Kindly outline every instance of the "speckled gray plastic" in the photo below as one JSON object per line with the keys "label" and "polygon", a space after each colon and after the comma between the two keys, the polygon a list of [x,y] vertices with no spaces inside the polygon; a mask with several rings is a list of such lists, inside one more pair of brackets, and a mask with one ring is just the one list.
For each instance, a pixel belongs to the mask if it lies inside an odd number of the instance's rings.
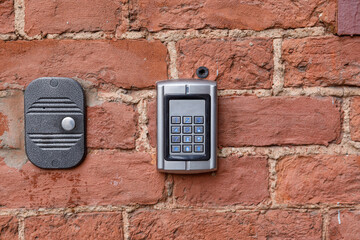
{"label": "speckled gray plastic", "polygon": [[[25,91],[25,143],[26,153],[30,161],[35,165],[41,168],[50,169],[62,169],[75,167],[82,161],[85,155],[85,102],[83,90],[79,83],[69,78],[49,77],[47,78],[40,78],[33,81],[29,84]],[[74,119],[75,123],[75,127],[71,130],[65,130],[62,126],[63,119],[68,117]]]}

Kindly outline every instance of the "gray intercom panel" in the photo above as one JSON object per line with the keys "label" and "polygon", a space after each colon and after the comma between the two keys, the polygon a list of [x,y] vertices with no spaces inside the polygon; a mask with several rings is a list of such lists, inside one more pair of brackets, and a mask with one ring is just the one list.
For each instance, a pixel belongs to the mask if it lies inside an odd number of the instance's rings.
{"label": "gray intercom panel", "polygon": [[196,173],[214,171],[217,169],[217,91],[216,82],[204,80],[169,80],[157,82],[157,167],[159,171],[177,173]]}
{"label": "gray intercom panel", "polygon": [[41,168],[52,169],[61,169],[74,167],[81,162],[85,154],[85,113],[84,94],[82,88],[79,83],[72,79],[55,77],[57,78],[40,78],[33,81],[29,84],[25,91],[25,146],[27,155],[30,161],[35,165]]}

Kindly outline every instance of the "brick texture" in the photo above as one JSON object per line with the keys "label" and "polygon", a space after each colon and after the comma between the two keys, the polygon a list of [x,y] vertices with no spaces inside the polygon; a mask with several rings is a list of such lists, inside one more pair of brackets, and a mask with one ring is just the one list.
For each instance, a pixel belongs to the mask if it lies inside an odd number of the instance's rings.
{"label": "brick texture", "polygon": [[104,83],[125,88],[138,87],[136,88],[153,87],[157,80],[167,78],[167,67],[166,63],[167,55],[167,48],[158,41],[149,42],[142,40],[121,40],[117,41],[99,40],[90,41],[86,40],[44,40],[42,41],[30,41],[0,42],[0,90],[6,88],[23,88],[28,85],[31,81],[39,77],[48,76],[77,77],[95,83],[98,85]]}
{"label": "brick texture", "polygon": [[360,20],[359,16],[360,12],[360,2],[356,0],[338,0],[338,29],[337,33],[340,35],[349,35],[360,34]]}
{"label": "brick texture", "polygon": [[29,207],[31,208],[40,207],[59,207],[85,205],[133,204],[137,203],[142,204],[153,204],[160,200],[163,196],[164,182],[164,175],[157,172],[149,154],[143,153],[123,153],[112,150],[94,151],[90,152],[82,164],[75,169],[50,171],[37,168],[29,162],[24,165],[20,170],[8,167],[3,161],[0,161],[0,175],[7,175],[0,183],[0,205],[4,208]]}
{"label": "brick texture", "polygon": [[14,27],[14,21],[15,17],[14,10],[14,0],[3,0],[1,1],[0,2],[0,33],[9,33],[14,32],[15,28]]}
{"label": "brick texture", "polygon": [[19,238],[18,235],[18,221],[15,217],[7,216],[0,216],[0,239],[9,240],[16,240]]}
{"label": "brick texture", "polygon": [[137,114],[132,106],[128,106],[122,103],[114,102],[106,102],[99,106],[89,107],[87,111],[87,146],[95,148],[112,148],[133,149],[135,146],[135,141],[137,122]]}
{"label": "brick texture", "polygon": [[360,156],[342,156],[318,155],[316,156],[296,156],[286,157],[279,162],[276,168],[278,178],[277,183],[276,198],[279,203],[296,204],[307,204],[328,203],[332,204],[343,203],[360,203],[360,193],[358,190],[360,187],[360,182],[356,179],[360,178]]}
{"label": "brick texture", "polygon": [[177,65],[180,78],[197,78],[196,73],[196,69],[201,66],[206,66],[209,70],[209,77],[206,79],[217,80],[219,89],[235,89],[270,88],[272,83],[273,63],[273,51],[271,39],[247,39],[238,41],[222,40],[205,40],[197,39],[195,40],[183,40],[178,42],[177,47],[178,54]]}
{"label": "brick texture", "polygon": [[360,221],[360,211],[358,210],[333,210],[331,214],[330,221],[330,225],[328,228],[328,239],[331,240],[341,240],[360,239],[360,233],[359,229]]}
{"label": "brick texture", "polygon": [[132,29],[146,28],[150,31],[157,31],[165,29],[198,29],[207,27],[212,28],[243,29],[262,30],[272,28],[294,28],[314,26],[318,24],[320,15],[320,20],[328,24],[334,24],[335,20],[336,5],[334,0],[329,1],[317,0],[310,1],[302,0],[295,2],[288,0],[271,0],[256,2],[249,0],[239,2],[234,0],[228,1],[223,1],[203,0],[199,1],[179,0],[164,1],[146,0],[137,0],[130,3],[130,21]]}
{"label": "brick texture", "polygon": [[81,0],[73,1],[69,0],[55,1],[47,1],[25,0],[25,30],[28,35],[32,36],[37,34],[41,34],[45,35],[49,33],[77,32],[84,31],[90,32],[99,31],[106,31],[114,32],[121,19],[122,10],[121,7],[121,1],[113,0]]}
{"label": "brick texture", "polygon": [[150,100],[148,103],[147,107],[148,123],[149,140],[152,147],[156,147],[156,108],[157,108],[156,104],[156,100]]}
{"label": "brick texture", "polygon": [[87,213],[83,214],[79,214],[60,216],[41,216],[26,218],[25,223],[26,227],[25,234],[26,239],[123,239],[123,226],[121,213]]}
{"label": "brick texture", "polygon": [[285,67],[285,86],[288,87],[313,86],[336,86],[343,85],[360,86],[360,71],[359,64],[360,62],[358,53],[360,50],[360,39],[347,37],[342,38],[332,37],[318,37],[316,38],[290,39],[284,40],[283,45],[282,57]]}
{"label": "brick texture", "polygon": [[219,159],[219,169],[215,174],[185,175],[174,175],[174,194],[176,201],[180,204],[190,206],[198,205],[199,206],[209,205],[216,206],[221,205],[244,204],[248,205],[261,203],[269,200],[268,183],[268,166],[266,157],[242,157],[232,156]]}
{"label": "brick texture", "polygon": [[3,97],[0,97],[0,148],[10,149],[19,148],[23,146],[23,133],[24,123],[23,119],[24,113],[23,93],[20,91],[11,91],[6,93]]}
{"label": "brick texture", "polygon": [[263,213],[246,211],[233,213],[234,212],[209,212],[185,210],[161,210],[157,211],[149,210],[141,210],[130,215],[130,238],[133,239],[244,239],[248,240],[253,239],[301,239],[306,240],[317,239],[321,239],[321,216],[318,212],[303,213],[291,211],[268,211]]}
{"label": "brick texture", "polygon": [[351,101],[350,119],[350,123],[351,139],[354,141],[360,141],[360,97],[354,97]]}
{"label": "brick texture", "polygon": [[91,213],[54,216],[39,216],[26,218],[25,223],[26,228],[25,233],[25,238],[28,239],[100,239],[123,239],[123,228],[122,217],[121,213]]}
{"label": "brick texture", "polygon": [[290,97],[278,97],[260,98],[249,96],[240,96],[238,97],[223,97],[219,98],[219,142],[220,146],[251,146],[286,145],[319,144],[326,145],[333,141],[337,141],[340,135],[341,123],[341,115],[339,107],[335,100],[331,98]]}

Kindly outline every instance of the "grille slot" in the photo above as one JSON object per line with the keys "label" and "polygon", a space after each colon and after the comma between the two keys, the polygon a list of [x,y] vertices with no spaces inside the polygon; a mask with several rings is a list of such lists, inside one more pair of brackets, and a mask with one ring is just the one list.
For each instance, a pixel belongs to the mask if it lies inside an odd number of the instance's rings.
{"label": "grille slot", "polygon": [[28,110],[27,113],[31,115],[34,114],[46,114],[44,115],[51,114],[64,114],[81,115],[82,113],[81,109],[72,101],[68,98],[40,98],[35,102],[34,102]]}
{"label": "grille slot", "polygon": [[28,134],[33,143],[43,150],[68,150],[78,142],[81,138],[83,134],[55,134],[51,133],[45,134],[29,133],[31,134]]}

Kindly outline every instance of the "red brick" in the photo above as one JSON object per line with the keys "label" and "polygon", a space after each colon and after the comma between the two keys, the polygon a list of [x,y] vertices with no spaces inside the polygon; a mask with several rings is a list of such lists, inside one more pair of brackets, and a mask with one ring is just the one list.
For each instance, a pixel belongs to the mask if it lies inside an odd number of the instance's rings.
{"label": "red brick", "polygon": [[87,113],[87,146],[95,148],[114,148],[131,149],[135,148],[135,141],[137,121],[137,115],[133,107],[117,102],[106,102],[99,106],[89,107]]}
{"label": "red brick", "polygon": [[216,206],[223,205],[244,204],[248,205],[257,204],[269,200],[268,181],[269,172],[266,157],[243,157],[232,156],[219,159],[219,169],[215,174],[183,175],[174,175],[174,196],[178,203],[184,205],[198,205],[196,206],[212,205]]}
{"label": "red brick", "polygon": [[196,78],[196,69],[201,66],[206,66],[209,70],[209,77],[206,79],[217,80],[219,89],[235,89],[242,88],[246,89],[259,88],[271,88],[273,67],[273,47],[271,39],[248,39],[236,41],[224,40],[208,40],[197,39],[193,40],[182,40],[177,43],[177,48],[178,54],[177,65],[180,78]]}
{"label": "red brick", "polygon": [[21,148],[23,145],[23,131],[24,127],[23,122],[24,110],[23,93],[20,91],[10,91],[5,93],[6,96],[0,97],[0,148],[10,148],[12,149],[17,148]]}
{"label": "red brick", "polygon": [[354,141],[360,141],[360,97],[354,97],[351,101],[350,119],[350,123],[351,139]]}
{"label": "red brick", "polygon": [[293,39],[284,40],[283,44],[282,57],[285,67],[285,86],[288,87],[315,86],[334,86],[345,85],[360,86],[360,69],[358,66],[360,63],[360,38],[355,38],[345,37],[341,38],[337,37],[319,37],[315,38]]}
{"label": "red brick", "polygon": [[360,188],[360,182],[356,180],[360,178],[360,156],[340,156],[318,155],[316,156],[296,156],[286,157],[279,162],[276,168],[278,179],[277,183],[276,196],[278,203],[296,204],[339,203],[360,203],[360,193],[358,189]]}
{"label": "red brick", "polygon": [[15,28],[14,27],[15,14],[14,13],[14,1],[12,0],[3,0],[1,1],[0,2],[0,33],[9,33],[14,32]]}
{"label": "red brick", "polygon": [[86,213],[84,214],[64,215],[58,216],[42,216],[30,217],[25,219],[25,235],[26,239],[123,239],[123,226],[121,213]]}
{"label": "red brick", "polygon": [[288,97],[273,97],[259,98],[251,96],[240,96],[238,97],[223,97],[219,98],[219,144],[226,147],[235,146],[261,146],[294,144],[292,145],[315,144],[327,145],[331,142],[336,141],[340,138],[341,120],[341,115],[339,107],[336,101],[332,98]]}
{"label": "red brick", "polygon": [[341,208],[338,212],[338,210],[333,210],[331,214],[330,222],[330,226],[328,228],[328,239],[331,240],[341,240],[360,239],[360,233],[359,229],[360,223],[360,211],[358,210],[341,210]]}
{"label": "red brick", "polygon": [[343,35],[349,35],[360,34],[360,22],[358,17],[360,13],[360,2],[357,0],[338,0],[338,34]]}
{"label": "red brick", "polygon": [[105,83],[119,87],[128,88],[134,87],[141,88],[154,86],[157,80],[167,78],[167,49],[160,41],[130,40],[121,40],[117,41],[101,40],[44,40],[42,41],[28,41],[0,42],[0,78],[2,81],[0,84],[0,89],[16,87],[23,89],[31,81],[39,77],[51,76],[74,77],[93,82],[99,85]]}
{"label": "red brick", "polygon": [[130,21],[132,29],[137,29],[144,27],[151,31],[157,31],[165,29],[184,29],[193,28],[198,29],[207,27],[208,28],[245,29],[262,30],[270,28],[293,28],[308,27],[318,25],[319,17],[324,12],[328,15],[329,8],[335,16],[334,0],[329,1],[317,0],[310,1],[302,0],[295,2],[288,0],[284,0],[280,1],[276,0],[260,1],[255,2],[251,0],[240,1],[226,1],[202,0],[198,1],[180,0],[161,1],[151,0],[139,0],[130,2]]}
{"label": "red brick", "polygon": [[152,147],[156,147],[156,140],[157,142],[156,133],[156,115],[157,111],[156,100],[150,100],[148,103],[147,107],[148,123],[148,129],[150,144]]}
{"label": "red brick", "polygon": [[164,175],[157,172],[153,161],[150,154],[142,153],[125,153],[112,150],[98,151],[91,151],[79,167],[69,170],[59,170],[53,171],[40,169],[28,162],[20,169],[10,168],[2,160],[0,163],[0,175],[6,176],[0,183],[0,204],[5,208],[14,208],[25,207],[29,208],[44,207],[71,207],[81,205],[101,205],[140,204],[153,204],[159,201],[163,197],[164,183]]}
{"label": "red brick", "polygon": [[245,239],[249,240],[256,239],[297,239],[310,240],[321,239],[321,215],[317,212],[303,212],[272,210],[266,211],[262,213],[258,212],[243,211],[235,212],[217,212],[203,211],[181,210],[140,210],[130,215],[130,225],[129,230],[131,239]]}
{"label": "red brick", "polygon": [[19,238],[18,235],[18,221],[15,217],[7,216],[0,216],[0,239],[12,240],[16,240]]}
{"label": "red brick", "polygon": [[100,31],[114,32],[121,19],[122,12],[121,1],[113,0],[80,0],[74,1],[70,0],[54,1],[25,0],[25,31],[28,35],[33,36],[37,34],[41,34],[45,35],[49,33],[78,32],[85,31],[89,32]]}

